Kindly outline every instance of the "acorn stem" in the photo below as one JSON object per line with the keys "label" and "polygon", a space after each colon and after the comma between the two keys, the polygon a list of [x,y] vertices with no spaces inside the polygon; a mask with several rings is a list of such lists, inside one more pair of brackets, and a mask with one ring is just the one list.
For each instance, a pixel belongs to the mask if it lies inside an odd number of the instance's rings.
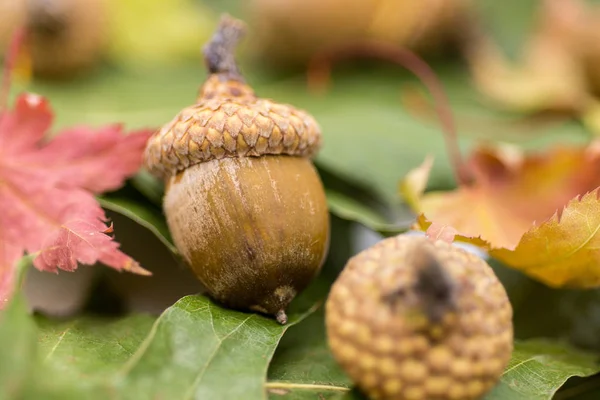
{"label": "acorn stem", "polygon": [[223,74],[229,79],[237,80],[243,82],[244,80],[235,59],[235,50],[241,39],[245,36],[246,30],[246,26],[244,22],[234,18],[227,14],[223,14],[216,30],[209,42],[204,46],[203,51],[205,62],[210,73],[215,74]]}
{"label": "acorn stem", "polygon": [[456,285],[453,279],[448,273],[430,248],[421,245],[413,249],[413,261],[418,269],[416,282],[414,288],[430,321],[435,322],[439,322],[448,311],[455,308],[455,293]]}
{"label": "acorn stem", "polygon": [[[426,316],[431,322],[436,323],[440,322],[446,313],[456,308],[456,284],[454,280],[446,270],[441,261],[436,257],[432,248],[420,243],[412,249],[410,263],[416,270],[416,278],[414,283],[412,289],[418,300],[420,307]],[[402,286],[399,288],[391,291],[383,296],[384,300],[393,307],[400,302],[405,301],[408,294],[406,287]]]}

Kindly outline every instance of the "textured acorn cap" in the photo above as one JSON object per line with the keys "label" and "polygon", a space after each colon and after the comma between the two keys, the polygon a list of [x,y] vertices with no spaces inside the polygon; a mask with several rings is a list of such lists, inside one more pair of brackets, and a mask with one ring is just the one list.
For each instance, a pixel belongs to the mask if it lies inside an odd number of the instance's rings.
{"label": "textured acorn cap", "polygon": [[[205,47],[205,59],[211,74],[201,88],[196,104],[182,110],[174,119],[164,126],[151,137],[146,148],[145,161],[147,168],[157,176],[168,177],[192,165],[207,161],[229,157],[241,157],[271,155],[281,155],[311,157],[317,152],[321,144],[321,133],[319,125],[311,115],[290,105],[277,103],[271,100],[258,98],[240,75],[234,60],[219,59],[218,64],[210,57],[211,51]],[[238,24],[237,29],[242,29]]]}
{"label": "textured acorn cap", "polygon": [[461,249],[441,241],[434,243],[423,237],[401,235],[382,241],[352,258],[332,287],[326,305],[326,322],[329,345],[336,359],[361,390],[372,399],[401,400],[477,400],[496,384],[510,358],[513,344],[512,309],[504,288],[485,261]]}

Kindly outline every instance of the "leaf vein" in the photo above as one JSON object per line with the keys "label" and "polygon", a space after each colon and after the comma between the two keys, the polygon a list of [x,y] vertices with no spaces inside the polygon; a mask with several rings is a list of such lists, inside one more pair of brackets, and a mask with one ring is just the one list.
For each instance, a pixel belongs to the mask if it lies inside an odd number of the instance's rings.
{"label": "leaf vein", "polygon": [[249,320],[255,316],[255,313],[246,318],[239,324],[222,338],[216,337],[218,342],[202,369],[199,371],[198,375],[192,384],[183,399],[192,399],[194,391],[198,387],[204,376],[213,359],[215,358],[221,347],[223,342],[231,336],[243,326]]}
{"label": "leaf vein", "polygon": [[73,322],[67,327],[59,337],[56,343],[52,348],[45,358],[44,361],[46,362],[55,352],[59,346],[62,342],[67,333],[72,329],[76,322]]}

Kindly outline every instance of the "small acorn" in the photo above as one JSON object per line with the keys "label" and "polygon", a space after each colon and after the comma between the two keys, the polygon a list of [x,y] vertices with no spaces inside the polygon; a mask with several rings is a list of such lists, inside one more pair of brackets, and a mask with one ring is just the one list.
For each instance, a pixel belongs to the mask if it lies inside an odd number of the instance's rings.
{"label": "small acorn", "polygon": [[31,65],[35,75],[53,78],[63,78],[78,74],[89,69],[98,63],[101,56],[106,37],[106,0],[9,0],[5,6],[0,5],[0,14],[3,18],[0,22],[0,45],[3,49],[8,45],[10,38],[16,29],[25,27],[27,32],[26,48],[31,58]]}
{"label": "small acorn", "polygon": [[201,88],[196,104],[183,110],[171,121],[150,138],[145,152],[145,163],[150,172],[165,179],[164,211],[175,244],[186,261],[214,299],[231,308],[250,310],[272,315],[283,325],[287,320],[285,309],[294,297],[305,288],[320,270],[326,256],[329,244],[329,216],[323,186],[310,158],[315,154],[321,143],[321,133],[318,124],[307,112],[257,97],[241,76],[234,58],[234,49],[244,32],[246,26],[240,21],[224,15],[212,39],[204,48],[205,60],[210,74]]}
{"label": "small acorn", "polygon": [[250,0],[247,5],[254,21],[257,50],[263,57],[261,61],[277,66],[287,67],[307,64],[315,54],[335,47],[348,45],[368,39],[382,40],[429,54],[445,48],[449,42],[456,37],[466,13],[472,8],[473,0],[282,0]]}
{"label": "small acorn", "polygon": [[326,304],[326,324],[329,345],[336,359],[361,390],[372,399],[423,400],[462,400],[479,399],[497,383],[510,358],[513,344],[512,309],[505,290],[487,263],[475,255],[442,241],[433,242],[424,237],[401,235],[382,241],[352,258],[333,285]]}

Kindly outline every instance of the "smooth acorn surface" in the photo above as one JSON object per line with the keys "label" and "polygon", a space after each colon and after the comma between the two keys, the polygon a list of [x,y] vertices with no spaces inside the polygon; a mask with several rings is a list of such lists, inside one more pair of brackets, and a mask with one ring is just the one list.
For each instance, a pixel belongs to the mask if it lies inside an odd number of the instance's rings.
{"label": "smooth acorn surface", "polygon": [[197,164],[182,171],[168,180],[164,206],[169,227],[176,245],[190,266],[215,299],[233,308],[247,308],[264,313],[274,315],[285,308],[295,295],[304,289],[320,269],[327,251],[329,230],[326,202],[321,182],[310,160],[300,157],[278,156],[229,158]]}

